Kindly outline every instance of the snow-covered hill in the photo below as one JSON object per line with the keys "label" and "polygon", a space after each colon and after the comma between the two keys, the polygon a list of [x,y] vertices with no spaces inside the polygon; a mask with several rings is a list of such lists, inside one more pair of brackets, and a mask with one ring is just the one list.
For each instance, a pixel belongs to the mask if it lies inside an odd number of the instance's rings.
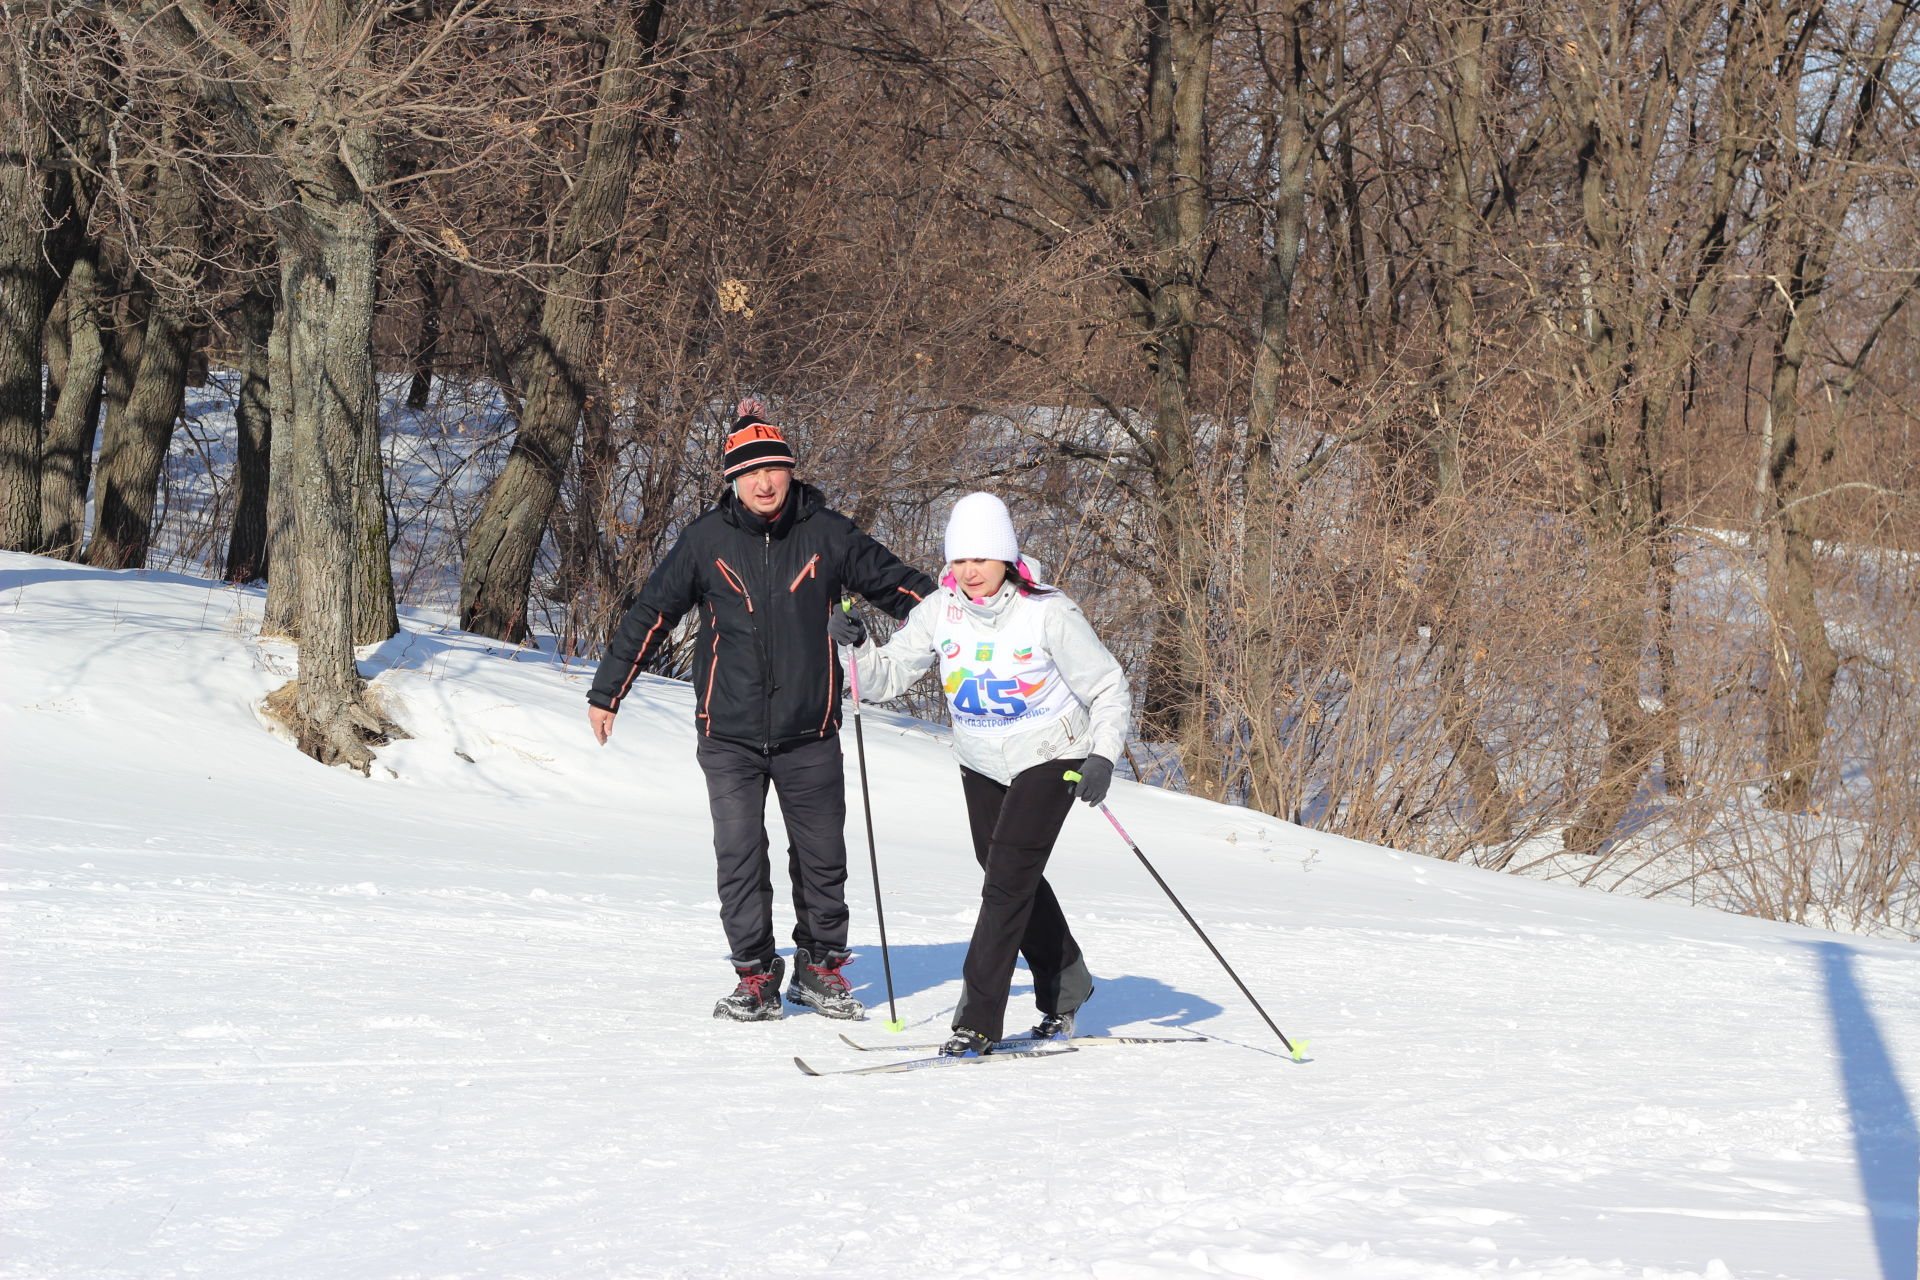
{"label": "snow-covered hill", "polygon": [[[713,1022],[710,1004],[728,988],[687,688],[657,680],[633,696],[608,748],[594,747],[583,715],[586,670],[449,631],[423,616],[365,661],[414,737],[384,750],[373,779],[321,769],[265,733],[252,707],[291,673],[291,651],[256,641],[260,596],[195,579],[0,556],[5,809],[5,1275],[23,1277],[1101,1277],[1775,1277],[1891,1280],[1914,1275],[1920,1161],[1912,1092],[1920,1076],[1920,951],[1540,883],[1354,844],[1237,810],[1122,783],[1112,805],[1310,1060],[1291,1062],[1103,821],[1077,812],[1050,871],[1100,982],[1083,1026],[1199,1032],[1213,1044],[1092,1048],[1064,1057],[903,1076],[809,1080],[790,1057],[853,1065],[834,1024],[810,1014],[754,1027]],[[937,730],[885,715],[867,725],[896,987],[914,1041],[944,1032],[977,890],[954,765]],[[864,866],[852,880],[862,996],[885,1000]]]}

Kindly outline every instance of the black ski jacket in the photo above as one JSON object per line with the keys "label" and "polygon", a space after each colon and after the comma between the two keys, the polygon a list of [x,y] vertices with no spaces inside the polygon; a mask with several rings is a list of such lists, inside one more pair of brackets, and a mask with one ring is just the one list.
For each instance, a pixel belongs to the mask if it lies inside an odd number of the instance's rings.
{"label": "black ski jacket", "polygon": [[770,522],[738,505],[731,491],[688,526],[656,569],[625,616],[598,667],[588,699],[592,705],[616,712],[642,666],[689,609],[699,609],[695,661],[696,727],[701,734],[767,750],[835,734],[840,726],[842,669],[825,624],[845,591],[852,590],[897,619],[904,619],[916,604],[937,589],[931,577],[906,565],[845,516],[827,507],[819,491],[796,480],[781,512]]}

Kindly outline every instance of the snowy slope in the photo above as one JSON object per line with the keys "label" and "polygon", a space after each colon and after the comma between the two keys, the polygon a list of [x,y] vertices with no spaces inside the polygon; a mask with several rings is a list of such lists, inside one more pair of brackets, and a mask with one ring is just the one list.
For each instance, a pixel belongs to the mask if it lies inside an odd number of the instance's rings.
{"label": "snowy slope", "polygon": [[[586,671],[447,631],[420,617],[365,662],[416,737],[384,750],[373,780],[319,768],[262,731],[251,707],[291,672],[291,651],[256,641],[260,596],[193,579],[0,556],[4,789],[6,1276],[37,1277],[1173,1277],[1912,1277],[1917,1225],[1913,1082],[1920,1079],[1920,954],[1912,948],[1581,891],[1370,848],[1237,810],[1121,784],[1112,805],[1290,1034],[1312,1039],[1307,1063],[1291,1063],[1102,820],[1076,812],[1050,871],[1100,981],[1088,1028],[1179,1028],[1215,1038],[1206,1045],[1089,1048],[1065,1057],[893,1077],[807,1079],[788,1059],[854,1066],[834,1024],[809,1014],[757,1027],[712,1022],[709,1007],[728,987],[686,687],[656,680],[635,693],[608,748],[594,747],[582,713]],[[936,730],[882,715],[867,725],[896,984],[910,1039],[939,1038],[952,1007],[977,885],[952,758]],[[855,797],[855,979],[871,1004],[885,1000]]]}

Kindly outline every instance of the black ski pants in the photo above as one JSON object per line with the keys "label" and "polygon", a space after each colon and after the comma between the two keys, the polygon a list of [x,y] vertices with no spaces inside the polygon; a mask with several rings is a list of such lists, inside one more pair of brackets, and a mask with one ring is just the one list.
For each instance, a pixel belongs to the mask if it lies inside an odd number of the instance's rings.
{"label": "black ski pants", "polygon": [[702,737],[696,754],[705,776],[712,814],[721,916],[732,959],[739,966],[771,959],[777,951],[773,923],[773,893],[765,808],[769,784],[776,793],[788,838],[788,867],[796,922],[793,935],[796,945],[814,953],[846,947],[849,915],[845,900],[847,865],[844,831],[846,808],[842,747],[836,736],[764,752],[750,746]]}
{"label": "black ski pants", "polygon": [[1093,990],[1090,973],[1043,871],[1073,801],[1073,786],[1061,776],[1081,760],[1052,760],[1019,773],[1008,786],[963,767],[961,772],[976,857],[984,871],[981,904],[963,970],[963,994],[952,1023],[996,1040],[1004,1036],[1007,1004],[1017,956],[1025,956],[1034,982],[1036,1002],[1042,1013],[1072,1012],[1085,1002]]}

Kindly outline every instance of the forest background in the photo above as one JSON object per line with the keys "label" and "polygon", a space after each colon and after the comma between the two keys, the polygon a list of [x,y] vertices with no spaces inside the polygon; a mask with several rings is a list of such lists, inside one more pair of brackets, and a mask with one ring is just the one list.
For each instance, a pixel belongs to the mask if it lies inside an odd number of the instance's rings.
{"label": "forest background", "polygon": [[[312,756],[365,769],[393,725],[356,671],[353,650],[393,634],[398,604],[438,608],[468,630],[590,662],[650,566],[718,490],[716,456],[737,397],[759,394],[799,448],[802,476],[908,560],[933,566],[950,501],[979,487],[1009,498],[1035,559],[1080,602],[1137,680],[1134,776],[1399,849],[1788,920],[1920,938],[1920,54],[1920,14],[1911,0],[1084,0],[793,1],[0,0],[0,545],[116,568],[171,568],[267,584],[266,633],[298,639],[301,675],[272,704]],[[188,389],[212,386],[227,429],[208,432]],[[656,669],[686,675],[684,639]]]}

